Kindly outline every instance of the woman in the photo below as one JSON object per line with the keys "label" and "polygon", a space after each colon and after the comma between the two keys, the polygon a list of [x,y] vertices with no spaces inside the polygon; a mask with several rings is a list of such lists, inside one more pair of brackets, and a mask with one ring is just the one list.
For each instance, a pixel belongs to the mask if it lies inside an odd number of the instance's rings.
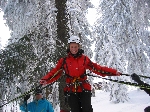
{"label": "woman", "polygon": [[103,76],[118,76],[121,74],[115,69],[110,68],[106,67],[103,67],[97,64],[92,62],[88,57],[83,54],[83,50],[81,49],[80,48],[80,41],[79,37],[75,36],[71,36],[68,41],[69,47],[67,51],[68,54],[66,58],[61,58],[58,62],[55,68],[54,68],[46,75],[40,80],[40,84],[47,84],[51,83],[55,81],[60,77],[63,70],[65,71],[66,77],[66,88],[65,86],[64,91],[68,96],[68,103],[71,109],[71,112],[93,112],[93,110],[91,104],[91,86],[88,81],[87,78],[86,71],[87,69],[91,71],[96,74]]}

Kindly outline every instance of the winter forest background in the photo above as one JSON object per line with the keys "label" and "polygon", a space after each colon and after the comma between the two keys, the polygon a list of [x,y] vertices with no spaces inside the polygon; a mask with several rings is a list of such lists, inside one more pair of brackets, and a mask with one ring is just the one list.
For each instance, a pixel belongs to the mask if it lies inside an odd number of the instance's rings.
{"label": "winter forest background", "polygon": [[[71,35],[75,35],[79,36],[82,42],[82,47],[87,55],[94,61],[102,65],[115,68],[121,72],[127,74],[137,73],[139,75],[150,76],[150,10],[150,0],[99,0],[97,7],[96,7],[88,0],[0,0],[0,10],[4,12],[4,18],[8,27],[11,31],[11,36],[8,42],[8,45],[0,51],[0,105],[10,102],[11,105],[9,105],[11,112],[16,112],[18,105],[21,101],[23,96],[11,102],[11,100],[38,86],[40,78],[46,74],[49,70],[53,68],[60,57],[66,56],[67,40]],[[56,112],[58,107],[69,109],[64,104],[62,86],[64,86],[64,80],[65,76],[63,76],[58,81],[43,89],[46,98],[51,101]],[[110,92],[110,98],[113,103],[127,102],[129,98],[127,91],[129,86],[128,85],[106,80],[103,80],[103,90]],[[95,8],[97,12],[97,18],[93,25],[90,25],[87,19],[88,9],[90,8]],[[106,77],[109,79],[134,83],[129,76],[122,75],[117,77]],[[91,75],[89,78],[92,85],[94,79]],[[3,112],[7,109],[3,106],[0,110]],[[147,83],[149,82],[146,78],[142,78],[143,81]]]}

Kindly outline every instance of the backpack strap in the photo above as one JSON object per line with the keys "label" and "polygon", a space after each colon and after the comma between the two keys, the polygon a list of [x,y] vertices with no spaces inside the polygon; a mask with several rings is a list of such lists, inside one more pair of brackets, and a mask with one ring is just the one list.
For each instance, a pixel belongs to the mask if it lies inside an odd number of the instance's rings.
{"label": "backpack strap", "polygon": [[85,65],[86,60],[86,56],[84,56],[84,64],[82,65]]}
{"label": "backpack strap", "polygon": [[[72,80],[72,83],[67,84],[68,87],[70,88],[70,91],[67,91],[68,93],[71,93],[72,92],[73,86],[75,88],[75,93],[78,89],[79,86],[82,88],[82,90],[85,90],[82,83],[86,83],[87,82],[87,80],[81,82],[80,79],[83,79],[86,76],[88,75],[86,74],[86,69],[84,73],[85,73],[80,76],[80,77],[73,77],[69,75],[69,70],[68,70],[68,66],[66,62],[66,56],[63,61],[62,67],[63,67],[64,71],[65,71],[65,74],[67,78],[70,78]],[[83,67],[85,64],[86,63],[86,56],[84,56],[84,62],[83,62]],[[65,68],[64,68],[64,65],[65,65]],[[68,71],[66,72],[66,71]],[[67,74],[66,74],[67,73]]]}
{"label": "backpack strap", "polygon": [[64,69],[64,65],[66,62],[66,57],[64,57],[63,60],[62,67],[60,67]]}
{"label": "backpack strap", "polygon": [[64,66],[66,63],[66,68],[68,72],[69,75],[68,65],[67,67],[66,59],[68,57],[63,58],[62,68],[65,72],[66,75],[66,70],[65,70]]}

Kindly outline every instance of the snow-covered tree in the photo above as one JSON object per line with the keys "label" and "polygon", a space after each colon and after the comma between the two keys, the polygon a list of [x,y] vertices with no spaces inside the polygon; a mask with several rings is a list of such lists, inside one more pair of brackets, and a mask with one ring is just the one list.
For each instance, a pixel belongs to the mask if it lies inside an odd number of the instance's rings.
{"label": "snow-covered tree", "polygon": [[[63,47],[67,45],[66,40],[62,42],[63,38],[67,39],[67,37],[63,37],[59,38],[57,32],[58,26],[57,18],[58,14],[58,10],[56,6],[56,0],[10,0],[6,1],[4,0],[0,0],[0,5],[2,9],[4,12],[4,16],[7,24],[12,31],[11,36],[9,43],[10,45],[14,43],[18,43],[19,40],[24,41],[26,41],[24,43],[28,42],[28,44],[31,44],[32,51],[30,53],[35,55],[36,58],[33,60],[27,60],[25,64],[29,66],[25,66],[25,70],[19,72],[20,76],[21,77],[26,78],[24,79],[30,79],[35,81],[35,83],[38,83],[38,79],[44,75],[54,66],[58,59],[60,55],[64,56],[64,51],[63,53],[61,49],[56,49]],[[74,0],[75,1],[70,1],[68,0],[66,6],[67,6],[67,10],[62,10],[63,14],[67,14],[69,19],[73,24],[67,23],[68,27],[74,27],[73,29],[69,29],[69,32],[73,31],[75,33],[69,33],[70,37],[72,35],[78,35],[81,37],[83,48],[85,49],[87,56],[88,54],[91,58],[92,57],[92,53],[90,47],[91,43],[87,36],[91,37],[90,35],[89,24],[88,24],[85,16],[86,14],[86,10],[91,6],[89,0],[82,1],[82,2]],[[26,85],[31,84],[26,80],[24,81],[26,82],[21,82],[20,85],[21,88],[25,86],[24,91],[28,90],[28,89],[33,87],[32,84],[28,87],[24,85]],[[72,14],[75,13],[74,15],[70,16],[68,16]],[[23,50],[24,53],[27,50]],[[12,87],[10,86],[11,87],[7,89],[9,90]],[[76,10],[71,10],[73,9],[78,9]]]}
{"label": "snow-covered tree", "polygon": [[150,39],[149,40],[150,31],[148,31],[150,16],[150,8],[149,1],[147,0],[139,1],[141,0],[135,0],[131,2],[130,7],[132,18],[132,30],[130,27],[129,37],[130,41],[128,41],[126,49],[126,57],[128,61],[128,72],[131,73],[135,72],[135,73],[149,76],[148,70],[149,70],[149,51],[150,53],[149,49],[150,43],[149,45]]}
{"label": "snow-covered tree", "polygon": [[[0,71],[2,75],[1,74],[1,79],[0,81],[2,85],[1,94],[1,103],[2,101],[4,105],[5,102],[7,102],[21,94],[22,94],[29,89],[34,86],[34,81],[36,81],[32,79],[27,75],[28,69],[26,69],[28,65],[29,64],[25,62],[33,62],[34,58],[35,60],[36,58],[35,54],[33,54],[31,44],[27,44],[27,42],[23,41],[25,42],[16,42],[12,44],[11,44],[4,49],[6,50],[3,50],[0,56],[1,62]],[[31,74],[30,75],[31,77]]]}
{"label": "snow-covered tree", "polygon": [[[96,38],[95,37],[96,41],[95,51],[96,53],[95,58],[96,62],[109,67],[115,68],[119,71],[122,72],[126,72],[126,59],[124,58],[124,54],[121,52],[125,51],[125,43],[127,39],[126,34],[127,25],[131,26],[130,25],[125,19],[129,18],[130,19],[128,16],[130,13],[128,9],[128,7],[125,7],[121,0],[115,1],[116,0],[112,0],[109,2],[106,0],[102,0],[100,6],[99,13],[102,13],[102,17],[99,18],[95,24]],[[115,84],[119,86],[118,93],[125,89],[124,85],[120,86],[116,83]],[[112,77],[115,79],[119,80],[122,78],[120,77]],[[127,97],[123,95],[122,97]],[[126,12],[126,14],[123,13]],[[111,88],[114,89],[116,88]]]}
{"label": "snow-covered tree", "polygon": [[0,38],[0,49],[2,49],[1,37]]}
{"label": "snow-covered tree", "polygon": [[[90,0],[84,0],[80,1],[76,0],[69,0],[67,1],[68,11],[68,17],[69,15],[68,23],[69,31],[69,35],[76,35],[80,37],[81,39],[82,47],[85,52],[85,54],[86,54],[91,57],[93,56],[92,52],[90,48],[92,44],[92,41],[90,40],[93,40],[91,36],[90,26],[87,20],[86,15],[89,7],[90,8],[94,6],[92,4],[91,6]],[[89,38],[86,37],[90,36],[89,37]]]}
{"label": "snow-covered tree", "polygon": [[109,87],[110,83],[111,82],[107,82],[103,80],[102,85],[102,90],[106,92],[110,92],[110,85]]}
{"label": "snow-covered tree", "polygon": [[[138,17],[136,13],[140,9],[143,15],[140,15],[140,18],[144,18],[144,16],[144,15],[149,14],[148,2],[146,0],[141,2],[143,7],[140,7],[139,4],[141,4],[140,0],[109,0],[101,0],[100,5],[98,11],[98,13],[102,13],[102,16],[100,17],[99,18],[95,24],[95,34],[96,39],[95,52],[96,52],[95,59],[98,63],[109,66],[110,67],[116,68],[118,71],[131,74],[132,73],[145,74],[146,71],[147,73],[147,67],[149,66],[148,49],[147,49],[149,45],[144,42],[145,41],[149,41],[147,28],[148,22],[147,16],[145,16],[145,21],[143,21],[144,19],[139,19],[139,15]],[[111,99],[115,100],[116,98],[116,102],[122,102],[126,101],[127,97],[126,89],[125,85],[118,85],[117,83],[113,83],[115,86],[112,87],[111,94]],[[117,80],[122,80],[127,81],[131,79],[124,76],[120,77],[112,77],[114,78],[112,79],[117,78]],[[121,99],[119,98],[120,94],[122,94],[122,98]],[[115,95],[113,94],[119,94],[117,95],[113,96]],[[142,22],[142,27],[141,25]]]}

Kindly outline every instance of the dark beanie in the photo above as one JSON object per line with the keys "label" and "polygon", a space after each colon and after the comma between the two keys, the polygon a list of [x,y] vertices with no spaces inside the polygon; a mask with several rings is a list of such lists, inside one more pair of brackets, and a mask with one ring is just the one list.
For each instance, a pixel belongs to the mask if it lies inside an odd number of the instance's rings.
{"label": "dark beanie", "polygon": [[36,94],[34,95],[38,94],[42,94],[42,90],[40,89],[36,89],[34,93]]}

